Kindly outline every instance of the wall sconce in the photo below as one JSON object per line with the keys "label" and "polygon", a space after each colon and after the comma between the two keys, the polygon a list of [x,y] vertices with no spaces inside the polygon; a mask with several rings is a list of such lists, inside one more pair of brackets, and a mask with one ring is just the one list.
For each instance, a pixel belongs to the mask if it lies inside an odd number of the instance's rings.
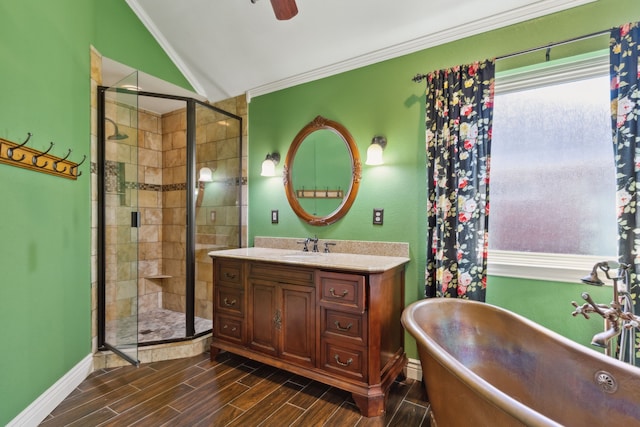
{"label": "wall sconce", "polygon": [[267,154],[265,159],[262,163],[261,172],[261,176],[266,176],[271,177],[275,176],[275,166],[279,163],[280,159],[280,154],[276,152],[270,154]]}
{"label": "wall sconce", "polygon": [[367,159],[365,164],[370,165],[380,165],[384,164],[383,155],[383,151],[387,144],[387,139],[383,136],[375,136],[372,140],[371,144],[368,148],[367,153]]}
{"label": "wall sconce", "polygon": [[213,175],[212,177],[213,172],[211,168],[206,167],[202,167],[199,171],[198,180],[198,182],[212,182],[213,180]]}

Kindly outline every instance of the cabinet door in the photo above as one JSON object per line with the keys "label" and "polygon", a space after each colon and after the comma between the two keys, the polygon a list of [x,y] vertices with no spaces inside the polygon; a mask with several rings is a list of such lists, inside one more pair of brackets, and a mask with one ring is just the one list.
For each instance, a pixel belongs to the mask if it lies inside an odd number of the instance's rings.
{"label": "cabinet door", "polygon": [[310,286],[300,286],[280,283],[279,287],[281,292],[282,324],[280,332],[280,357],[300,365],[315,366],[316,317],[315,288]]}
{"label": "cabinet door", "polygon": [[250,292],[249,338],[249,345],[253,348],[264,353],[276,356],[278,343],[278,328],[282,321],[282,313],[278,310],[277,293],[277,283],[255,279],[249,279]]}

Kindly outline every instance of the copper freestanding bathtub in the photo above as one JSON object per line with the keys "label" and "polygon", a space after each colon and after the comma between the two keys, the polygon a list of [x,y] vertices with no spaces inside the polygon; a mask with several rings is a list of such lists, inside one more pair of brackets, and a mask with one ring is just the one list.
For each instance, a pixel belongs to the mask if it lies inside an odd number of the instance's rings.
{"label": "copper freestanding bathtub", "polygon": [[485,426],[621,426],[640,425],[640,368],[629,365],[573,342],[517,314],[488,304],[460,299],[435,298],[418,301],[406,307],[402,316],[403,325],[416,340],[429,402],[438,427]]}

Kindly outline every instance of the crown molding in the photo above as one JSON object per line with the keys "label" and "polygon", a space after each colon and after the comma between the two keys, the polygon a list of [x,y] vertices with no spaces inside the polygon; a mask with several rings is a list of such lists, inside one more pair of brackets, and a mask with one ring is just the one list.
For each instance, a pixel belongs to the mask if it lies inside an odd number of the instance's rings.
{"label": "crown molding", "polygon": [[[586,4],[594,2],[599,0],[541,0],[527,6],[515,9],[478,20],[440,32],[426,35],[412,40],[343,61],[250,89],[245,94],[249,103],[252,98],[312,81],[320,79],[412,53],[429,48],[525,21]],[[137,0],[124,0],[137,16],[198,94],[206,94],[205,90],[197,79],[146,13]]]}
{"label": "crown molding", "polygon": [[493,30],[597,1],[599,0],[543,0],[525,7],[519,8],[495,15],[436,33],[430,34],[393,46],[313,70],[271,83],[254,88],[247,92],[247,102],[255,97],[334,75],[405,55]]}
{"label": "crown molding", "polygon": [[133,11],[138,18],[152,35],[161,47],[180,71],[185,77],[197,94],[202,95],[206,93],[204,89],[182,60],[181,58],[166,39],[158,28],[154,24],[144,10],[139,4],[137,0],[125,0],[127,4]]}

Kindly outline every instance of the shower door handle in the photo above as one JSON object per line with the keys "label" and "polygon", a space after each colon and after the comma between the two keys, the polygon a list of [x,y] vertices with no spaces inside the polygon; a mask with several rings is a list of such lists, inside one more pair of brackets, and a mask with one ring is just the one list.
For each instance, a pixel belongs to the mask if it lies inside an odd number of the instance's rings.
{"label": "shower door handle", "polygon": [[136,228],[140,227],[140,212],[134,211],[132,212],[131,213],[131,226],[132,228]]}

